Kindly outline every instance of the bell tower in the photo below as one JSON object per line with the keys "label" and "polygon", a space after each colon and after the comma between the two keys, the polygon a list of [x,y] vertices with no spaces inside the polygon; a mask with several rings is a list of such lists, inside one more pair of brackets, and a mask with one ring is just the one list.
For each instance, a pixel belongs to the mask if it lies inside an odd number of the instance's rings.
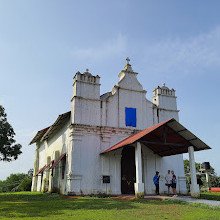
{"label": "bell tower", "polygon": [[71,116],[72,124],[80,124],[100,126],[100,78],[98,75],[94,76],[90,73],[88,69],[83,73],[77,72],[74,77],[73,90],[73,97],[71,100]]}
{"label": "bell tower", "polygon": [[177,110],[177,100],[176,102],[177,97],[175,95],[175,91],[174,89],[170,89],[164,85],[166,84],[164,82],[161,88],[159,85],[153,92],[153,104],[155,104],[157,108],[157,112],[158,122],[161,122],[167,120],[171,118],[175,118],[178,122],[179,119],[178,114],[179,110]]}

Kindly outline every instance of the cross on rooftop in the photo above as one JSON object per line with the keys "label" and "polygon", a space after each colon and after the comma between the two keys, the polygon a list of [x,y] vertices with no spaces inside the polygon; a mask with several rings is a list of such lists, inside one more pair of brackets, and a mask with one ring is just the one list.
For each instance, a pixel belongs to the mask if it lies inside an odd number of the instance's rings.
{"label": "cross on rooftop", "polygon": [[129,64],[130,60],[128,57],[126,58],[127,64]]}

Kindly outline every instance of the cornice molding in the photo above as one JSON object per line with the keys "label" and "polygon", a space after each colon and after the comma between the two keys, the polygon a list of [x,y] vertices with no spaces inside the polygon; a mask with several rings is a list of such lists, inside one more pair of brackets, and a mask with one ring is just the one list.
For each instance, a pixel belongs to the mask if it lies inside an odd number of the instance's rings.
{"label": "cornice molding", "polygon": [[84,134],[90,135],[88,134],[95,135],[106,135],[102,138],[110,138],[116,134],[126,135],[130,135],[138,132],[142,130],[137,130],[125,128],[110,127],[104,126],[95,126],[80,124],[71,124],[69,127],[71,131],[70,132],[70,136],[81,136]]}

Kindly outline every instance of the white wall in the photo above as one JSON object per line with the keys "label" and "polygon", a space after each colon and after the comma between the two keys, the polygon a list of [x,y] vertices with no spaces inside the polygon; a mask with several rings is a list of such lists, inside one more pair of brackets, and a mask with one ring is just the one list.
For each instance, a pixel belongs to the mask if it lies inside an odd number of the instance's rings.
{"label": "white wall", "polygon": [[[168,171],[169,170],[173,170],[177,178],[177,193],[181,193],[185,194],[186,192],[186,185],[183,184],[178,181],[184,177],[185,177],[184,170],[183,159],[183,155],[178,155],[163,157],[161,157],[153,153],[150,149],[143,145],[142,146],[142,151],[143,153],[142,158],[144,161],[143,176],[143,180],[145,184],[145,192],[146,194],[150,194],[155,193],[155,186],[153,182],[153,178],[155,174],[156,170],[160,172],[160,193],[167,193],[168,189],[166,185],[165,177]],[[180,190],[180,186],[181,184],[181,188]]]}
{"label": "white wall", "polygon": [[[121,149],[109,153],[105,155],[100,155],[100,153],[132,134],[136,130],[143,130],[153,125],[171,118],[178,120],[178,112],[176,106],[176,97],[163,97],[153,103],[146,99],[146,92],[137,79],[137,73],[131,72],[131,68],[127,73],[125,70],[119,74],[120,80],[117,85],[113,87],[110,93],[100,99],[99,78],[98,76],[91,78],[94,82],[90,81],[87,75],[84,80],[84,74],[76,74],[74,85],[71,112],[71,120],[57,130],[57,132],[46,142],[40,143],[39,154],[39,167],[45,166],[48,155],[54,160],[56,150],[61,154],[67,151],[67,163],[65,180],[58,179],[58,185],[61,192],[66,193],[86,194],[102,192],[106,192],[106,185],[102,183],[101,179],[102,175],[110,175],[111,183],[107,185],[107,191],[113,194],[121,194]],[[184,177],[184,172],[182,155],[161,158],[145,146],[142,146],[143,170],[143,180],[145,184],[145,193],[154,193],[155,187],[152,180],[156,170],[160,171],[161,175],[161,191],[166,191],[164,179],[168,169],[173,169],[178,177]],[[136,108],[137,118],[137,127],[126,127],[125,122],[125,107]],[[38,180],[38,190],[40,190],[40,180]],[[72,126],[68,127],[72,122]]]}
{"label": "white wall", "polygon": [[[68,127],[71,121],[67,121],[60,129],[57,129],[57,132],[46,141],[39,143],[39,148],[37,149],[39,152],[39,169],[43,167],[43,166],[47,164],[47,157],[51,156],[51,160],[55,160],[55,152],[59,150],[59,155],[60,155],[65,152],[67,152],[67,150],[69,143],[69,134]],[[55,169],[58,169],[59,177],[57,181],[58,181],[58,186],[60,190],[61,193],[65,193],[66,183],[66,176],[65,174],[65,179],[61,179],[61,172],[60,165],[59,163]],[[41,178],[39,174],[38,178],[37,187],[37,191],[40,191],[44,188],[41,184]],[[49,171],[44,171],[43,179],[44,178],[46,178],[46,172],[48,172]],[[43,180],[42,183],[43,185]]]}

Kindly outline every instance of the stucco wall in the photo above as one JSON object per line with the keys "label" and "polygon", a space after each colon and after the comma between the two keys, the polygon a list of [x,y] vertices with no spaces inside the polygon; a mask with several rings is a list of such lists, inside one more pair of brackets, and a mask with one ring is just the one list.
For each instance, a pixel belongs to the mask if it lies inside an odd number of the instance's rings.
{"label": "stucco wall", "polygon": [[[51,160],[55,160],[55,151],[59,152],[59,155],[67,151],[69,141],[68,134],[68,126],[70,123],[70,121],[68,121],[59,129],[57,129],[57,132],[47,140],[43,142],[39,143],[39,148],[37,149],[39,152],[39,169],[45,165],[47,164],[47,158],[50,156]],[[54,171],[54,173],[58,174],[57,182],[57,186],[60,192],[64,194],[66,189],[66,174],[63,180],[61,177],[61,171],[60,162],[56,167]],[[47,172],[49,172],[49,184],[52,185],[48,188],[52,190],[53,190],[53,183],[53,178],[51,175],[51,170],[48,171],[44,171],[42,182],[41,179],[41,174],[37,177],[38,181],[37,182],[37,187],[36,191],[40,191],[44,189],[44,181],[47,176],[48,176]]]}
{"label": "stucco wall", "polygon": [[[65,179],[61,179],[61,173],[58,165],[54,172],[58,175],[54,177],[48,176],[51,191],[55,185],[61,193],[86,194],[104,192],[115,194],[121,194],[121,149],[109,153],[105,155],[100,155],[100,153],[132,134],[136,131],[145,129],[153,125],[171,118],[179,119],[177,110],[175,93],[171,93],[167,96],[158,96],[155,91],[155,94],[153,103],[146,99],[146,92],[138,81],[136,72],[135,74],[129,66],[130,69],[124,70],[118,75],[120,79],[117,85],[113,87],[111,91],[100,98],[100,90],[99,77],[88,77],[89,73],[83,74],[77,73],[74,79],[72,104],[71,107],[71,119],[63,125],[59,127],[55,133],[46,141],[39,143],[39,168],[43,167],[47,162],[47,158],[55,159],[55,152],[59,152],[60,155],[65,152],[67,153],[67,162]],[[175,171],[177,177],[184,177],[183,159],[182,155],[178,155],[169,157],[161,157],[155,154],[145,146],[142,146],[143,181],[145,184],[145,193],[154,193],[155,187],[152,180],[156,170],[160,171],[161,177],[161,192],[166,191],[164,178],[169,168]],[[136,109],[137,127],[126,126],[125,121],[125,107]],[[111,180],[110,184],[103,184],[101,179],[103,175],[110,175]],[[41,178],[37,178],[37,190],[41,190]],[[43,179],[48,175],[44,174]],[[179,187],[177,183],[177,192]],[[168,87],[161,87],[165,89]]]}

